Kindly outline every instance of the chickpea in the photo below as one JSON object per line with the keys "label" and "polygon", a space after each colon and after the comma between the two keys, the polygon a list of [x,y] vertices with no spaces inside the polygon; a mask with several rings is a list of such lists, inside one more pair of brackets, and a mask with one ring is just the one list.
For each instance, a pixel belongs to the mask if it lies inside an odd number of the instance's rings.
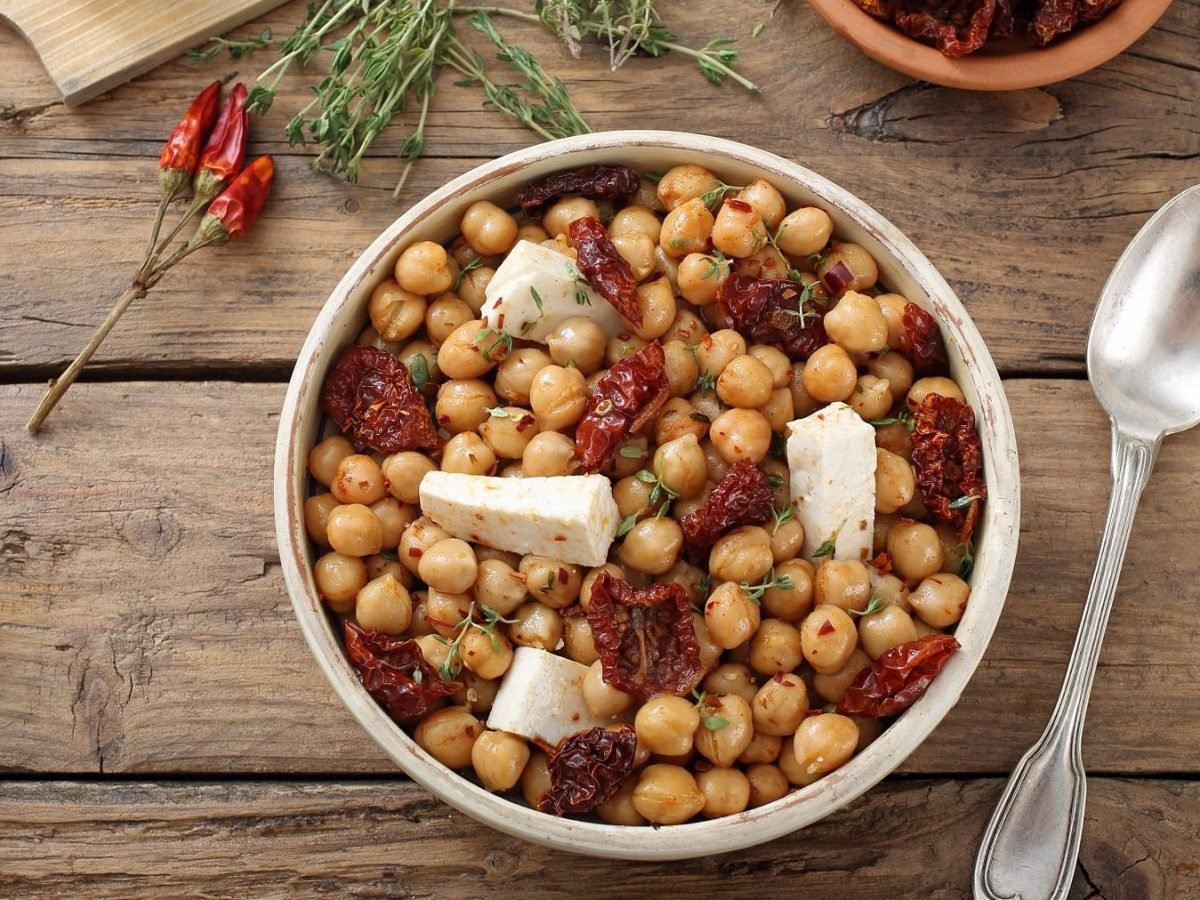
{"label": "chickpea", "polygon": [[694,739],[695,750],[716,766],[731,766],[749,745],[754,733],[752,710],[749,702],[741,696],[735,695],[713,696],[706,697],[702,712],[703,718],[697,722]]}
{"label": "chickpea", "polygon": [[839,607],[828,605],[818,605],[801,623],[801,637],[804,656],[814,670],[820,673],[833,673],[843,666],[857,645],[857,629],[853,619]]}
{"label": "chickpea", "polygon": [[519,570],[525,577],[526,589],[530,596],[554,609],[562,609],[572,604],[578,598],[583,580],[582,571],[579,566],[553,558],[531,554],[526,554],[520,561]]}
{"label": "chickpea", "polygon": [[712,214],[700,199],[696,198],[688,201],[671,210],[663,220],[659,238],[659,246],[667,256],[678,261],[691,253],[704,253],[709,249],[715,220]]}
{"label": "chickpea", "polygon": [[666,373],[672,398],[682,398],[695,388],[699,375],[699,367],[692,347],[680,340],[669,340],[662,345],[665,359],[664,369]]}
{"label": "chickpea", "polygon": [[356,346],[364,346],[382,350],[392,353],[396,353],[403,345],[398,342],[388,341],[381,337],[373,325],[367,325],[359,334],[355,341]]}
{"label": "chickpea", "polygon": [[791,382],[793,374],[792,364],[787,355],[777,348],[769,345],[757,344],[748,347],[747,353],[765,366],[770,373],[772,388],[779,389],[788,387]]}
{"label": "chickpea", "polygon": [[578,463],[575,454],[575,445],[572,439],[563,434],[551,431],[537,433],[531,438],[522,455],[522,469],[525,477],[542,477],[568,475],[576,470]]}
{"label": "chickpea", "polygon": [[583,665],[590,665],[599,659],[599,653],[595,645],[594,635],[588,620],[585,615],[572,615],[563,617],[563,630],[562,639],[567,656],[573,660]]}
{"label": "chickpea", "polygon": [[688,254],[679,262],[677,279],[680,293],[685,300],[698,306],[706,306],[715,302],[718,290],[731,275],[729,261],[698,252]]}
{"label": "chickpea", "polygon": [[637,336],[647,341],[656,339],[666,334],[675,318],[677,310],[675,294],[669,279],[664,276],[656,280],[640,284],[637,288],[638,303],[642,318],[641,324],[637,326],[629,325]]}
{"label": "chickpea", "polygon": [[480,629],[469,627],[462,640],[459,649],[460,658],[466,668],[486,680],[498,679],[506,672],[512,661],[514,652],[508,637],[498,630],[488,633]]}
{"label": "chickpea", "polygon": [[517,784],[530,757],[529,747],[523,739],[511,733],[495,731],[484,731],[474,742],[471,752],[471,762],[475,772],[484,788],[493,792],[502,792],[510,790]]}
{"label": "chickpea", "polygon": [[869,602],[871,591],[871,584],[867,566],[859,560],[842,560],[828,559],[817,568],[814,584],[815,602],[819,605],[831,605],[845,611],[861,612]]}
{"label": "chickpea", "polygon": [[383,546],[383,529],[379,519],[364,504],[352,503],[337,506],[330,512],[326,529],[326,533],[331,547],[336,551],[345,555],[361,557],[379,553]]}
{"label": "chickpea", "polygon": [[635,697],[616,688],[604,681],[602,664],[598,659],[588,665],[588,671],[582,679],[581,690],[585,702],[593,716],[606,718],[619,715],[627,710],[633,705]]}
{"label": "chickpea", "polygon": [[913,499],[916,489],[915,473],[907,460],[882,448],[877,448],[876,452],[877,460],[875,472],[875,493],[876,511],[882,513],[893,513],[905,506]]}
{"label": "chickpea", "polygon": [[830,673],[816,673],[813,677],[813,689],[821,698],[830,703],[839,703],[842,699],[846,690],[863,669],[869,668],[872,660],[860,649],[855,649],[840,669]]}
{"label": "chickpea", "polygon": [[752,701],[758,690],[758,685],[753,674],[746,664],[729,662],[719,665],[708,674],[703,682],[703,688],[706,693],[716,695],[737,695],[748,701]]}
{"label": "chickpea", "polygon": [[941,628],[936,628],[928,624],[919,618],[914,618],[914,625],[918,638],[926,636],[930,634],[941,634],[946,632]]}
{"label": "chickpea", "polygon": [[817,274],[823,281],[827,273],[837,265],[842,264],[848,269],[853,277],[844,290],[861,292],[874,286],[879,277],[876,263],[868,251],[860,245],[847,242],[841,242],[834,240],[830,250],[818,264]]}
{"label": "chickpea", "polygon": [[499,336],[488,328],[477,318],[464,323],[454,330],[438,348],[437,368],[449,378],[460,379],[475,379],[496,367],[505,354],[505,344]]}
{"label": "chickpea", "polygon": [[704,490],[707,476],[707,468],[703,452],[695,434],[689,433],[659,446],[655,452],[652,463],[652,470],[659,478],[664,486],[682,498],[689,498],[697,496]]}
{"label": "chickpea", "polygon": [[813,206],[804,206],[793,211],[783,218],[780,231],[776,242],[780,250],[794,258],[806,257],[820,252],[829,241],[833,230],[832,218],[823,210]]}
{"label": "chickpea", "polygon": [[749,745],[738,758],[738,762],[747,765],[774,763],[779,758],[782,747],[783,740],[780,736],[767,735],[756,731]]}
{"label": "chickpea", "polygon": [[768,588],[764,593],[760,601],[763,611],[773,617],[789,622],[801,621],[813,605],[813,572],[810,564],[803,560],[795,559],[781,563],[776,569],[776,578],[778,582],[786,578],[793,586],[789,589],[776,587]]}
{"label": "chickpea", "polygon": [[894,403],[905,397],[913,385],[913,370],[911,362],[901,354],[895,351],[890,351],[881,356],[870,359],[867,364],[867,371],[871,375],[887,382]]}
{"label": "chickpea", "polygon": [[591,319],[583,317],[571,317],[560,322],[547,337],[547,342],[551,359],[560,366],[572,365],[586,375],[597,371],[604,361],[607,340],[607,336],[597,323]]}
{"label": "chickpea", "polygon": [[610,562],[603,566],[591,569],[585,576],[582,581],[579,594],[579,601],[581,609],[586,613],[590,604],[591,588],[601,572],[607,572],[614,578],[624,581],[628,580],[625,571],[619,566]]}
{"label": "chickpea", "polygon": [[419,560],[428,549],[440,541],[450,537],[449,533],[422,515],[408,527],[401,537],[397,552],[398,559],[404,567],[414,575],[418,575]]}
{"label": "chickpea", "polygon": [[463,432],[453,436],[445,445],[442,458],[442,471],[446,472],[479,475],[489,475],[496,471],[497,457],[494,451],[479,435],[472,432]]}
{"label": "chickpea", "polygon": [[759,251],[767,241],[767,231],[761,216],[751,204],[743,200],[732,198],[726,198],[718,212],[711,230],[713,248],[731,257],[738,258],[747,257]]}
{"label": "chickpea", "polygon": [[904,324],[904,315],[908,300],[901,295],[892,293],[878,295],[875,299],[887,323],[888,329],[888,342],[889,346],[901,348],[908,346],[909,339]]}
{"label": "chickpea", "polygon": [[964,613],[969,596],[970,588],[963,579],[953,574],[941,572],[924,578],[921,582],[911,593],[909,598],[914,612],[925,623],[936,628],[945,628],[958,622]]}
{"label": "chickpea", "polygon": [[813,781],[838,768],[849,760],[857,748],[858,738],[858,726],[849,718],[838,714],[826,713],[804,719],[797,728],[794,740],[794,753],[802,773]]}
{"label": "chickpea", "polygon": [[661,584],[676,584],[683,587],[690,603],[697,604],[704,598],[700,589],[700,585],[706,574],[704,570],[699,567],[681,559],[667,572],[657,577],[654,582]]}
{"label": "chickpea", "polygon": [[[428,664],[436,669],[442,668],[445,664],[449,654],[449,644],[434,632],[418,635],[415,640],[422,655]],[[414,611],[414,625],[425,622],[425,615],[422,608],[419,604]],[[414,626],[413,632],[417,630]]]}
{"label": "chickpea", "polygon": [[634,723],[638,741],[653,753],[669,756],[680,756],[692,750],[693,737],[701,722],[700,712],[690,700],[675,696],[656,696],[645,702],[637,711]]}
{"label": "chickpea", "polygon": [[[622,333],[608,340],[605,352],[605,363],[610,366],[621,360],[633,356],[645,346],[648,342],[641,338],[627,333]],[[589,378],[598,379],[602,373],[595,373]],[[594,381],[589,381],[589,387],[594,386]]]}
{"label": "chickpea", "polygon": [[774,564],[778,566],[783,563],[794,559],[800,554],[804,539],[804,533],[802,525],[795,518],[790,518],[785,521],[777,522],[773,527],[771,534],[771,550]]}
{"label": "chickpea", "polygon": [[385,488],[390,492],[391,496],[406,504],[418,504],[420,483],[428,472],[437,470],[437,465],[423,453],[412,451],[406,451],[386,457],[382,469]]}
{"label": "chickpea", "polygon": [[760,407],[759,411],[773,431],[780,434],[785,434],[787,424],[795,418],[794,407],[792,393],[788,388],[781,388],[771,392],[768,402]]}
{"label": "chickpea", "polygon": [[824,324],[830,339],[841,346],[849,353],[877,353],[887,346],[888,336],[888,326],[877,302],[872,297],[848,289],[835,306],[824,316]]}
{"label": "chickpea", "polygon": [[520,783],[523,798],[529,806],[536,808],[539,800],[548,792],[551,786],[551,778],[549,770],[547,754],[539,750],[531,752],[530,758],[521,774]]}
{"label": "chickpea", "polygon": [[553,239],[562,236],[569,236],[569,224],[577,219],[588,217],[601,221],[601,214],[595,202],[589,199],[581,197],[568,197],[556,201],[546,210],[542,220],[542,227]]}
{"label": "chickpea", "polygon": [[353,611],[357,593],[367,584],[367,571],[365,563],[359,558],[334,551],[323,555],[314,565],[314,578],[319,596],[326,601],[335,612],[347,614]]}
{"label": "chickpea", "polygon": [[500,686],[500,679],[484,679],[464,667],[456,677],[462,686],[451,697],[451,704],[464,707],[477,716],[484,717],[490,712]]}
{"label": "chickpea", "polygon": [[464,272],[455,292],[472,310],[475,317],[481,314],[482,307],[486,300],[486,290],[495,274],[495,268],[488,266],[479,266],[481,267]]}
{"label": "chickpea", "polygon": [[768,229],[774,232],[782,222],[786,213],[786,207],[784,199],[777,189],[764,179],[756,178],[744,187],[737,195],[738,199],[749,203],[759,215]]}
{"label": "chickpea", "polygon": [[352,454],[342,458],[337,464],[334,476],[329,486],[332,494],[343,504],[369,504],[383,498],[387,493],[381,468],[373,458],[364,454]]}
{"label": "chickpea", "polygon": [[518,226],[516,219],[507,212],[489,201],[477,201],[468,208],[461,221],[460,230],[463,238],[475,253],[484,256],[504,254],[510,251],[517,240]]}
{"label": "chickpea", "polygon": [[712,547],[709,559],[709,569],[714,579],[721,581],[756,583],[764,578],[773,564],[769,535],[763,528],[756,526],[743,526],[723,535]]}
{"label": "chickpea", "polygon": [[498,366],[495,379],[495,389],[498,395],[514,405],[528,406],[533,382],[537,375],[552,363],[551,357],[545,352],[536,348],[529,347],[517,349],[506,357]]}
{"label": "chickpea", "polygon": [[537,244],[542,243],[550,239],[549,235],[540,225],[528,223],[520,225],[517,232],[517,241],[524,240]]}
{"label": "chickpea", "polygon": [[637,786],[637,778],[628,778],[611,798],[596,808],[596,815],[604,822],[611,825],[632,826],[646,825],[646,820],[636,809],[633,804],[633,799]]}
{"label": "chickpea", "polygon": [[477,561],[471,545],[459,538],[447,538],[436,543],[427,549],[419,559],[417,575],[429,586],[448,593],[466,593],[475,583],[477,575]]}
{"label": "chickpea", "polygon": [[683,397],[673,397],[665,403],[655,419],[654,428],[654,441],[661,446],[690,434],[700,442],[708,432],[708,425],[697,417],[698,411],[694,405]]}
{"label": "chickpea", "polygon": [[903,421],[898,421],[893,423],[876,427],[876,446],[907,460],[911,458],[912,450],[911,434]]}
{"label": "chickpea", "polygon": [[524,602],[526,595],[525,580],[506,562],[496,559],[485,559],[478,561],[474,589],[474,595],[477,602],[490,608],[502,616],[508,617]]}
{"label": "chickpea", "polygon": [[837,344],[826,344],[812,353],[803,368],[802,379],[805,390],[813,399],[825,403],[844,401],[849,398],[857,382],[857,370],[853,361],[845,350]]}
{"label": "chickpea", "polygon": [[782,620],[769,618],[762,621],[750,644],[750,664],[756,672],[766,675],[773,675],[794,671],[803,660],[803,653],[800,633],[797,628]]}
{"label": "chickpea", "polygon": [[878,659],[882,654],[893,647],[916,640],[917,633],[911,616],[900,607],[895,605],[887,605],[883,609],[863,617],[859,622],[859,640],[863,650],[872,661]]}
{"label": "chickpea", "polygon": [[[618,508],[618,515],[623,519],[633,516],[640,517],[650,511],[650,503],[649,499],[652,489],[652,485],[633,476],[627,476],[616,483],[613,488],[613,496]],[[660,500],[657,505],[661,506],[664,501]]]}
{"label": "chickpea", "polygon": [[658,198],[666,209],[670,210],[692,199],[720,190],[721,182],[714,174],[702,166],[691,164],[682,164],[669,169],[658,182],[657,191]]}
{"label": "chickpea", "polygon": [[497,398],[491,387],[486,382],[476,379],[453,379],[439,386],[434,414],[438,425],[453,434],[476,430],[489,416],[488,409],[497,405]]}
{"label": "chickpea", "polygon": [[869,374],[859,376],[852,392],[846,402],[863,419],[868,421],[886,418],[893,404],[894,400],[889,381]]}
{"label": "chickpea", "polygon": [[392,635],[404,634],[408,629],[412,618],[412,602],[408,590],[392,574],[385,574],[368,582],[357,593],[355,607],[355,617],[359,625],[365,629],[378,631]]}
{"label": "chickpea", "polygon": [[774,387],[774,379],[769,368],[753,355],[744,354],[731,360],[721,373],[716,384],[717,393],[722,402],[730,406],[749,409],[755,409],[766,404],[771,398]]}
{"label": "chickpea", "polygon": [[404,530],[421,514],[416,506],[402,503],[394,497],[389,496],[370,505],[369,509],[380,523],[382,528],[382,550],[394,551]]}
{"label": "chickpea", "polygon": [[706,435],[710,423],[720,416],[723,410],[715,392],[715,387],[711,388],[706,387],[695,390],[686,398],[693,408],[704,419],[697,419],[704,427]]}
{"label": "chickpea", "polygon": [[541,429],[558,431],[571,427],[582,417],[587,402],[588,390],[584,376],[578,369],[549,365],[539,371],[533,380],[530,390],[530,403],[537,416],[537,424]]}
{"label": "chickpea", "polygon": [[770,423],[759,411],[748,409],[732,408],[720,414],[710,427],[710,436],[713,444],[723,459],[731,464],[744,457],[756,463],[761,462],[769,451],[772,431]]}
{"label": "chickpea", "polygon": [[790,473],[786,462],[768,456],[761,461],[760,467],[767,476],[771,483],[773,504],[777,509],[785,509],[791,505],[790,488]]}
{"label": "chickpea", "polygon": [[426,592],[424,603],[424,617],[434,632],[446,638],[454,638],[462,626],[459,624],[471,614],[472,599],[469,594],[444,592],[431,587]]}
{"label": "chickpea", "polygon": [[798,417],[806,416],[818,410],[823,404],[808,393],[803,380],[803,368],[799,373],[794,376],[789,386],[792,395],[794,414]]}
{"label": "chickpea", "polygon": [[704,798],[703,815],[711,819],[735,814],[745,810],[749,802],[751,792],[750,783],[746,775],[736,768],[712,768],[700,773],[696,777],[697,784]]}
{"label": "chickpea", "polygon": [[463,707],[447,707],[431,713],[415,727],[413,737],[419,746],[448,768],[455,769],[464,768],[471,763],[474,744],[484,730],[484,725]]}
{"label": "chickpea", "polygon": [[343,459],[354,454],[354,450],[349,440],[343,436],[337,435],[326,438],[315,445],[308,455],[308,470],[315,480],[328,488],[336,478],[338,467]]}
{"label": "chickpea", "polygon": [[758,604],[750,600],[747,591],[735,582],[726,582],[719,585],[710,596],[705,604],[704,615],[705,624],[713,641],[724,649],[732,649],[747,642],[760,625],[760,613]]}
{"label": "chickpea", "polygon": [[612,237],[613,246],[624,260],[628,263],[635,279],[641,281],[650,276],[654,270],[655,264],[655,250],[657,243],[657,238],[653,239],[645,234],[639,233],[625,233]]}
{"label": "chickpea", "polygon": [[807,714],[809,701],[807,687],[801,676],[787,672],[780,672],[765,682],[751,702],[754,728],[757,733],[781,737],[793,734]]}
{"label": "chickpea", "polygon": [[482,423],[479,429],[479,434],[498,457],[505,459],[521,459],[529,443],[539,430],[539,421],[537,417],[525,409],[513,406],[490,410],[489,418]]}
{"label": "chickpea", "polygon": [[705,336],[697,345],[696,353],[701,371],[718,378],[727,366],[736,358],[746,355],[746,341],[737,331],[730,329],[722,329]]}
{"label": "chickpea", "polygon": [[608,227],[609,236],[615,241],[618,236],[637,235],[648,237],[653,243],[657,244],[661,223],[657,215],[651,210],[643,206],[634,205],[625,207],[615,213]]}
{"label": "chickpea", "polygon": [[701,447],[705,454],[708,481],[715,485],[719,483],[729,471],[729,465],[722,457],[710,440],[702,440]]}
{"label": "chickpea", "polygon": [[935,526],[943,551],[943,565],[941,571],[946,573],[965,574],[960,571],[967,551],[967,543],[960,540],[954,528],[949,523],[940,523]]}
{"label": "chickpea", "polygon": [[887,548],[892,557],[895,572],[909,582],[917,582],[939,572],[942,567],[942,552],[941,543],[934,528],[926,524],[902,518],[888,533]]}
{"label": "chickpea", "polygon": [[633,794],[632,803],[637,812],[652,823],[663,825],[680,824],[690,819],[704,808],[704,798],[692,774],[686,769],[679,766],[666,764],[652,764],[643,769]]}
{"label": "chickpea", "polygon": [[750,787],[749,808],[756,808],[778,800],[787,794],[789,789],[789,782],[779,766],[770,764],[755,764],[748,767],[744,773]]}
{"label": "chickpea", "polygon": [[412,335],[422,324],[426,315],[426,299],[422,296],[404,289],[394,280],[390,279],[381,283],[372,291],[368,306],[370,319],[379,336],[386,341],[400,341]]}
{"label": "chickpea", "polygon": [[912,385],[906,396],[906,404],[910,412],[915,413],[919,409],[927,395],[934,394],[955,399],[961,402],[965,402],[965,396],[957,384],[951,379],[939,376],[919,378]]}
{"label": "chickpea", "polygon": [[425,295],[435,295],[446,291],[451,287],[454,277],[450,267],[450,260],[445,248],[435,242],[423,241],[411,245],[402,252],[395,265],[394,276],[400,287],[414,294]]}
{"label": "chickpea", "polygon": [[678,559],[683,543],[682,531],[676,520],[668,517],[643,519],[634,525],[618,548],[617,555],[622,564],[636,571],[652,575],[660,575],[671,569]]}
{"label": "chickpea", "polygon": [[304,517],[306,532],[311,540],[324,547],[330,547],[327,530],[329,516],[333,509],[340,505],[338,501],[331,493],[326,492],[306,498],[304,506]]}
{"label": "chickpea", "polygon": [[563,628],[563,619],[557,610],[537,601],[531,601],[524,604],[513,613],[514,622],[509,626],[508,633],[514,643],[551,652],[557,647],[561,639]]}

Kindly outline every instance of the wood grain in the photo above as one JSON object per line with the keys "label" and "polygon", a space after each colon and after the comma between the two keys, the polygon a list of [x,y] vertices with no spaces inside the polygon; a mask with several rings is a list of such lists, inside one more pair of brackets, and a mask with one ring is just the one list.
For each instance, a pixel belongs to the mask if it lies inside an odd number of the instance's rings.
{"label": "wood grain", "polygon": [[[747,73],[765,88],[761,97],[707,84],[684,57],[632,61],[613,76],[599,50],[575,62],[538,29],[506,22],[503,27],[569,81],[593,129],[648,126],[701,131],[751,142],[809,165],[875,205],[920,246],[960,293],[1003,371],[1012,374],[1082,374],[1085,333],[1095,299],[1113,260],[1154,209],[1194,181],[1200,146],[1200,75],[1193,52],[1200,37],[1200,0],[1180,0],[1132,51],[1082,78],[1046,88],[998,95],[971,94],[915,83],[868,60],[835,36],[803,3],[783,4],[758,39],[747,36],[769,6],[745,0],[670,21],[685,38],[696,43],[726,32],[741,39]],[[0,377],[11,382],[57,375],[103,315],[140,255],[158,192],[153,161],[181,109],[205,78],[252,74],[267,64],[263,55],[237,61],[218,59],[196,68],[179,59],[73,113],[58,106],[31,53],[13,36],[0,32],[0,56],[14,61],[0,70]],[[478,93],[442,78],[428,132],[428,159],[419,164],[399,206],[390,202],[400,130],[381,137],[357,187],[307,174],[308,151],[287,148],[282,135],[284,121],[307,100],[307,79],[289,78],[270,115],[255,126],[253,151],[280,154],[280,181],[267,213],[249,240],[172,277],[123,321],[94,362],[93,375],[131,378],[147,372],[223,371],[258,378],[284,378],[311,320],[349,261],[409,202],[484,158],[530,144],[532,135],[495,113],[480,111]],[[303,12],[299,0],[243,29],[248,35],[267,24],[283,35]],[[794,57],[798,35],[804,48],[803,79],[821,89],[797,89],[797,74],[777,61]]]}
{"label": "wood grain", "polygon": [[[332,893],[346,897],[576,897],[585,883],[588,897],[657,896],[768,897],[969,898],[974,851],[1003,784],[997,779],[934,781],[918,779],[887,781],[844,810],[808,828],[758,848],[679,863],[611,863],[548,850],[498,834],[429,798],[420,788],[406,782],[185,784],[32,782],[6,785],[0,801],[0,893],[32,900],[72,894],[102,897],[252,896],[265,898]],[[1093,778],[1072,898],[1186,898],[1200,892],[1195,850],[1200,837],[1200,786],[1194,783]]]}
{"label": "wood grain", "polygon": [[[0,499],[7,514],[0,528],[0,670],[6,673],[0,717],[11,724],[0,750],[0,768],[15,772],[88,773],[394,773],[394,768],[355,725],[321,677],[296,626],[279,574],[270,513],[271,456],[283,385],[152,382],[76,386],[36,441],[19,428],[40,390],[30,385],[0,387]],[[962,700],[935,734],[903,767],[909,773],[1005,773],[1039,733],[1053,702],[1075,631],[1109,491],[1107,422],[1082,381],[1015,380],[1007,382],[1022,458],[1025,517],[1014,584],[994,640]],[[1137,520],[1096,683],[1085,740],[1085,763],[1094,772],[1200,774],[1200,672],[1192,639],[1198,595],[1192,535],[1181,525],[1200,504],[1194,464],[1200,433],[1168,439]]]}

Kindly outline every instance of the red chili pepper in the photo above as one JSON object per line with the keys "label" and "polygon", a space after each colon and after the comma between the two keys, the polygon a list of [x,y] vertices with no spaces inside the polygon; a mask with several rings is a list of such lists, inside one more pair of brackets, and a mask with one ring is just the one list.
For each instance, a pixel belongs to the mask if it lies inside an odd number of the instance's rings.
{"label": "red chili pepper", "polygon": [[215,80],[195,98],[182,119],[166,142],[160,158],[159,180],[165,197],[172,198],[182,190],[197,167],[200,149],[216,117],[221,84]]}
{"label": "red chili pepper", "polygon": [[846,691],[838,706],[838,712],[845,715],[873,718],[896,715],[912,704],[922,695],[953,653],[960,645],[952,635],[931,634],[911,642],[898,645],[883,653],[871,666],[860,671]]}
{"label": "red chili pepper", "polygon": [[221,244],[244,235],[258,215],[269,193],[274,173],[273,159],[269,156],[263,156],[256,159],[243,169],[237,177],[209,206],[189,246],[196,247],[212,243]]}
{"label": "red chili pepper", "polygon": [[222,186],[241,169],[244,161],[248,134],[248,114],[244,108],[247,90],[244,84],[237,83],[227,98],[216,124],[200,157],[193,184],[194,194],[199,205],[206,203],[218,194]]}

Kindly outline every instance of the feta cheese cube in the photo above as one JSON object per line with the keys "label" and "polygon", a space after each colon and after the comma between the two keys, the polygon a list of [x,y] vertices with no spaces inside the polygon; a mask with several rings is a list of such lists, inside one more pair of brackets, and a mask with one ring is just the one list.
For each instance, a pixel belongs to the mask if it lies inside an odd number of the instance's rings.
{"label": "feta cheese cube", "polygon": [[592,319],[611,337],[626,329],[617,310],[593,290],[570,258],[548,247],[523,240],[518,242],[498,268],[486,288],[481,317],[488,328],[539,343],[546,343],[547,336],[565,319],[580,316]]}
{"label": "feta cheese cube", "polygon": [[540,555],[591,567],[604,565],[619,524],[619,515],[609,479],[602,475],[534,477],[520,478],[434,472],[427,473],[420,485],[420,502],[423,513],[456,537],[502,550]]}
{"label": "feta cheese cube", "polygon": [[788,423],[787,457],[790,473],[791,498],[795,514],[805,531],[803,556],[810,559],[821,545],[836,536],[833,558],[866,560],[871,557],[874,531],[876,447],[874,428],[844,403],[835,403],[804,418]]}
{"label": "feta cheese cube", "polygon": [[588,708],[582,693],[582,683],[588,667],[569,659],[537,648],[519,647],[515,651],[511,664],[503,677],[487,720],[488,729],[511,732],[532,741],[555,745],[563,738],[584,730],[611,724],[618,719],[595,717]]}

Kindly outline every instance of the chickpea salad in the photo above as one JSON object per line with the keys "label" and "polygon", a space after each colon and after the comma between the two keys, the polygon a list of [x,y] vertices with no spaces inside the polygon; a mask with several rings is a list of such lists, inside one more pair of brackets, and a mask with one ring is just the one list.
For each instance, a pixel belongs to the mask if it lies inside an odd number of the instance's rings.
{"label": "chickpea salad", "polygon": [[313,488],[304,505],[305,530],[318,548],[314,584],[344,633],[346,653],[366,690],[434,759],[482,786],[544,812],[623,825],[669,825],[730,815],[777,800],[843,766],[921,695],[959,646],[952,633],[969,602],[974,530],[987,496],[975,416],[949,371],[939,326],[928,311],[880,285],[877,264],[865,247],[838,239],[829,213],[814,205],[793,206],[764,178],[733,186],[701,166],[686,163],[659,174],[606,165],[565,171],[522,188],[508,208],[483,200],[466,208],[455,239],[408,245],[369,299],[370,325],[341,353],[322,388],[327,430],[307,457]]}

